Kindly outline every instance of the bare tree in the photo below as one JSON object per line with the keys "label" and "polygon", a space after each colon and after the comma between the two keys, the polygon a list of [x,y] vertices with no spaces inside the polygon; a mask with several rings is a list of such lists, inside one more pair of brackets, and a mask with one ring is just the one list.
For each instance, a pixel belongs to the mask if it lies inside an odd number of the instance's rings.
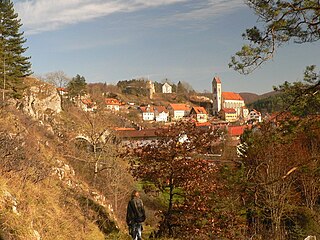
{"label": "bare tree", "polygon": [[60,70],[58,71],[50,72],[46,74],[45,75],[44,77],[45,81],[49,83],[54,85],[55,86],[60,88],[65,87],[66,87],[69,82],[70,82],[71,78],[67,76],[68,75],[64,72]]}

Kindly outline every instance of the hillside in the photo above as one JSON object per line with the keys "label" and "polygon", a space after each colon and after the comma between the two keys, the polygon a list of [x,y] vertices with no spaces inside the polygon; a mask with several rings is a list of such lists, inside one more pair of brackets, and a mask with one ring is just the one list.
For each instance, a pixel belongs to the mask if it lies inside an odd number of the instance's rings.
{"label": "hillside", "polygon": [[244,100],[246,104],[250,104],[259,100],[267,98],[273,96],[277,94],[277,92],[273,91],[271,92],[266,93],[259,95],[254,93],[244,92],[239,93],[240,95]]}
{"label": "hillside", "polygon": [[[92,175],[94,167],[89,160],[92,154],[81,147],[75,137],[80,133],[84,134],[86,118],[78,109],[70,107],[67,111],[62,111],[57,93],[54,87],[34,79],[27,79],[26,85],[29,85],[22,100],[8,100],[6,105],[2,104],[0,108],[0,156],[2,160],[0,164],[0,207],[1,211],[0,220],[0,239],[37,239],[89,239],[95,240],[104,239],[126,239],[126,235],[120,235],[125,231],[123,225],[126,197],[116,203],[112,201],[115,196],[110,185],[105,182],[111,180],[101,173],[97,176]],[[110,165],[122,173],[117,183],[119,194],[126,195],[133,186],[133,180],[129,173],[122,172],[127,168],[124,162],[114,158]],[[112,171],[111,174],[119,175],[119,172]],[[50,105],[46,102],[50,100]]]}

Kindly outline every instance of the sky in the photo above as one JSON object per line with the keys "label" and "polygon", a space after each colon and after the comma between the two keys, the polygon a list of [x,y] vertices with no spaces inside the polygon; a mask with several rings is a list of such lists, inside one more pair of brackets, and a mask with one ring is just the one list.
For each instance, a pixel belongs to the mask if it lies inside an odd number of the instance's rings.
{"label": "sky", "polygon": [[43,75],[47,73],[61,70],[71,77],[79,74],[85,77],[88,83],[100,82],[110,84],[115,84],[121,80],[144,78],[160,82],[167,78],[174,83],[181,81],[187,82],[197,91],[211,91],[211,81],[214,76],[219,76],[222,82],[222,91],[247,92],[261,94],[272,91],[272,87],[287,81],[291,82],[302,80],[305,67],[312,64],[320,66],[320,47],[319,43],[297,45],[291,44],[278,49],[275,58],[245,77],[227,66],[232,56],[239,50],[245,42],[240,35],[247,29],[257,24],[257,18],[243,0],[14,0],[15,9],[21,19],[28,49],[26,55],[31,57],[32,69],[35,75]]}

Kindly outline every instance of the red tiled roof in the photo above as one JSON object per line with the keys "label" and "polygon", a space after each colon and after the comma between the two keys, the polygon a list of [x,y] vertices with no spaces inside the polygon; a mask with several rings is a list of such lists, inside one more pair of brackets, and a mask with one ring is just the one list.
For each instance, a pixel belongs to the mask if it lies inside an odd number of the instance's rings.
{"label": "red tiled roof", "polygon": [[206,122],[202,123],[196,122],[198,123],[195,123],[197,127],[199,127],[208,126],[208,127],[213,125],[209,122]]}
{"label": "red tiled roof", "polygon": [[151,137],[155,137],[157,136],[156,131],[157,133],[158,129],[145,129],[141,130],[118,130],[114,133],[119,137],[126,138],[142,138]]}
{"label": "red tiled roof", "polygon": [[238,136],[242,135],[244,131],[247,127],[245,126],[228,126],[228,133],[232,136]]}
{"label": "red tiled roof", "polygon": [[92,101],[89,99],[82,99],[82,101],[81,99],[82,103],[88,106],[92,107],[94,105]]}
{"label": "red tiled roof", "polygon": [[214,81],[217,83],[221,83],[221,81],[219,77],[214,77],[213,80]]}
{"label": "red tiled roof", "polygon": [[140,107],[140,110],[143,112],[154,112],[154,107]]}
{"label": "red tiled roof", "polygon": [[106,98],[105,101],[106,104],[109,105],[120,105],[120,103],[117,99],[111,98]]}
{"label": "red tiled roof", "polygon": [[238,100],[243,101],[243,99],[238,93],[230,92],[222,92],[222,98],[225,100]]}
{"label": "red tiled roof", "polygon": [[168,111],[165,106],[156,106],[154,107],[155,111],[159,112],[157,113],[166,112],[167,114]]}
{"label": "red tiled roof", "polygon": [[232,108],[223,108],[222,111],[224,111],[226,113],[236,113],[236,110]]}
{"label": "red tiled roof", "polygon": [[185,104],[170,104],[171,108],[175,111],[188,111],[191,109]]}
{"label": "red tiled roof", "polygon": [[122,127],[124,128],[119,127],[118,128],[114,128],[115,131],[132,131],[137,129],[134,128],[128,128]]}
{"label": "red tiled roof", "polygon": [[194,110],[196,114],[207,114],[207,111],[202,107],[193,107],[193,111]]}
{"label": "red tiled roof", "polygon": [[58,91],[67,92],[67,89],[62,87],[58,87],[57,90]]}

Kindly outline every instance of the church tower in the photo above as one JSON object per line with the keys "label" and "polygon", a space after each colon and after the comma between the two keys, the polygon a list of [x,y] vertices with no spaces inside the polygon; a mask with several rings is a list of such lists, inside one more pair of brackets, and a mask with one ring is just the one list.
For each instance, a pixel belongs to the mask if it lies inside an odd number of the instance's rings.
{"label": "church tower", "polygon": [[214,77],[212,83],[213,101],[213,115],[217,115],[221,109],[222,101],[222,94],[221,81],[219,77]]}

